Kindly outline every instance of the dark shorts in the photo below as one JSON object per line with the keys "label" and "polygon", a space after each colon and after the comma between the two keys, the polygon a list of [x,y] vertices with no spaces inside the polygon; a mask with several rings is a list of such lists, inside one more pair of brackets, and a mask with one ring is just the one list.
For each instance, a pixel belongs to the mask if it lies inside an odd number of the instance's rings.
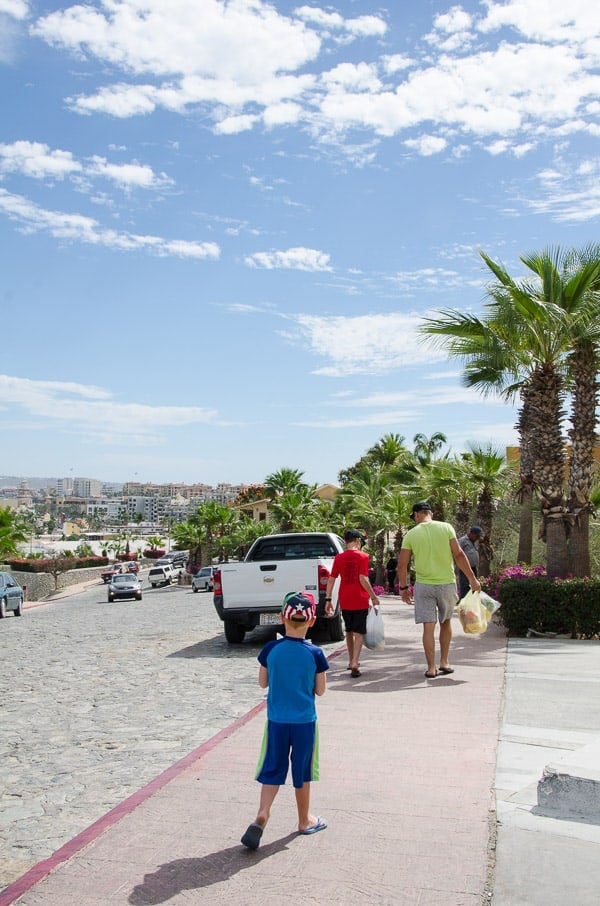
{"label": "dark shorts", "polygon": [[295,724],[267,721],[264,731],[262,744],[256,774],[256,778],[261,784],[284,785],[291,762],[293,787],[299,789],[306,783],[319,779],[319,745],[318,726],[316,722]]}
{"label": "dark shorts", "polygon": [[346,631],[363,635],[366,635],[366,628],[367,616],[369,608],[356,610],[342,610],[342,615]]}

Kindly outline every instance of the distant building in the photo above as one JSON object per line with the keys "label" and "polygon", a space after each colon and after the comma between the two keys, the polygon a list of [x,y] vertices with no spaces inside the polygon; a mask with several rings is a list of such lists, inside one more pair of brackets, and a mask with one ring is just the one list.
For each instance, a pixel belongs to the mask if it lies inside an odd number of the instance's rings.
{"label": "distant building", "polygon": [[98,497],[102,494],[101,487],[101,482],[94,479],[77,477],[73,479],[72,495],[77,497],[88,498]]}

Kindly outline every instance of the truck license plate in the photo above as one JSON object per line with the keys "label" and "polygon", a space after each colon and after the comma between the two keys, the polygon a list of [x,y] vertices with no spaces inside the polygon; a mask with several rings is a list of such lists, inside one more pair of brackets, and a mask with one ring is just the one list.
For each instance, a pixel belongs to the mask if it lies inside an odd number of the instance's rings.
{"label": "truck license plate", "polygon": [[280,624],[280,613],[261,613],[259,619],[259,624],[263,626],[266,625],[271,625]]}

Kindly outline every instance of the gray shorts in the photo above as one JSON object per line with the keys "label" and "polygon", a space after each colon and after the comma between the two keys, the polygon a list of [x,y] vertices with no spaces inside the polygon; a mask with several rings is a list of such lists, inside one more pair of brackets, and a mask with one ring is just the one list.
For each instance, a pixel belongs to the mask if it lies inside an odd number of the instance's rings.
{"label": "gray shorts", "polygon": [[450,619],[458,600],[458,595],[455,583],[439,585],[434,585],[419,583],[415,583],[413,592],[414,604],[415,623],[439,622],[443,623]]}

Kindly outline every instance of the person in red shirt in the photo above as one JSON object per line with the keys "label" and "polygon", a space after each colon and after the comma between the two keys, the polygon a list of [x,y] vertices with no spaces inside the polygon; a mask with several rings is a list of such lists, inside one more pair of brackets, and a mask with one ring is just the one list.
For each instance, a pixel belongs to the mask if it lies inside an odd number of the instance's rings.
{"label": "person in red shirt", "polygon": [[340,577],[338,596],[346,633],[346,642],[349,659],[348,668],[351,672],[352,677],[360,677],[359,661],[366,631],[366,624],[369,607],[379,605],[379,599],[373,590],[369,577],[370,556],[361,550],[365,540],[360,530],[350,529],[344,533],[345,550],[334,558],[331,573],[327,583],[326,594],[326,614],[333,614],[334,610],[331,596],[335,580]]}

